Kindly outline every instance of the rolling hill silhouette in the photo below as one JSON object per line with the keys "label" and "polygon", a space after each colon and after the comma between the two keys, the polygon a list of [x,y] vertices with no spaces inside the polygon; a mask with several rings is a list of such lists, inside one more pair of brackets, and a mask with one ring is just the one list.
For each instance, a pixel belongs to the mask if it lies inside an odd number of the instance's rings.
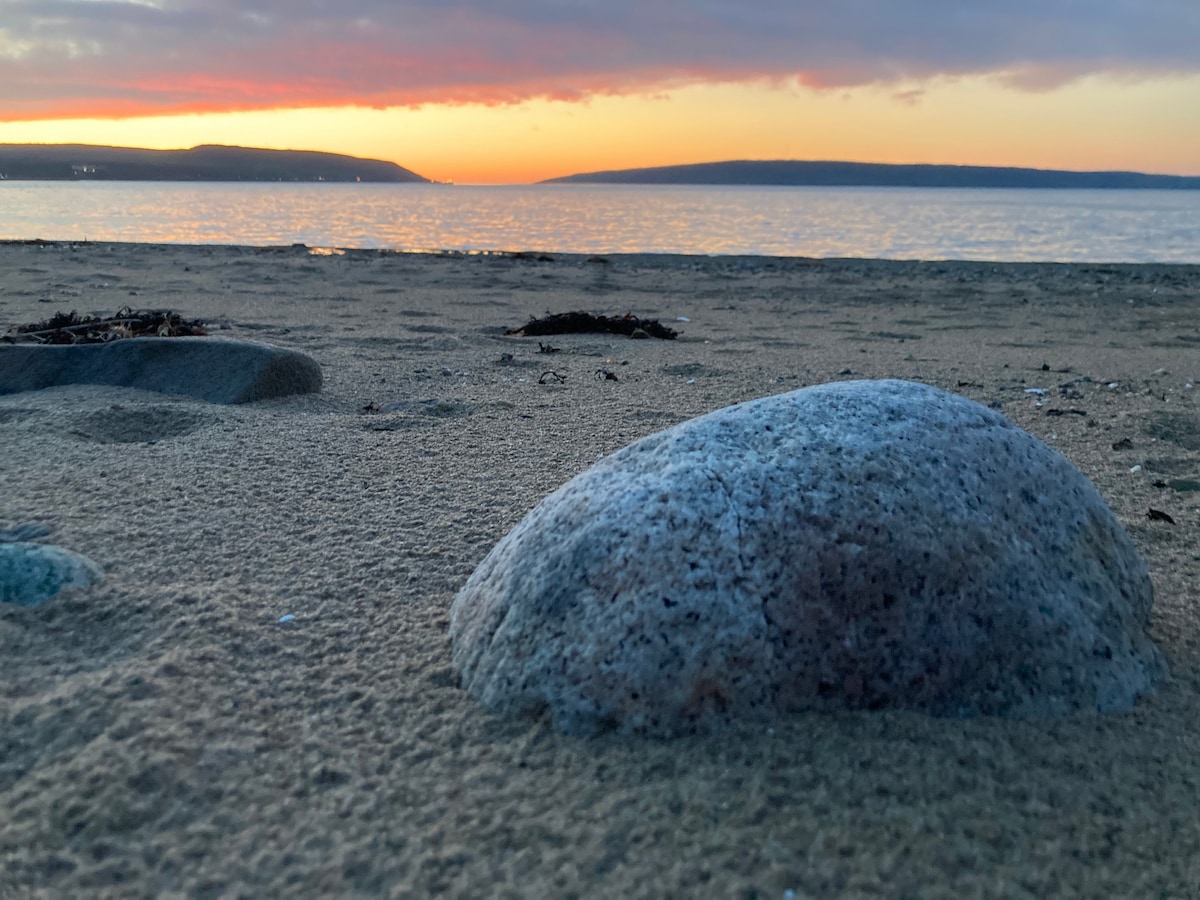
{"label": "rolling hill silhouette", "polygon": [[428,183],[427,179],[391,162],[316,151],[273,150],[220,145],[203,145],[184,150],[158,150],[74,144],[21,145],[0,143],[0,175],[8,179],[37,180],[225,181],[346,182],[413,182]]}
{"label": "rolling hill silhouette", "polygon": [[747,161],[744,160],[593,172],[550,179],[541,183],[677,184],[706,185],[932,187],[961,188],[1074,188],[1097,189],[1200,189],[1200,177],[1146,174],[1134,172],[1083,172],[1027,168],[944,165],[903,165],[824,161]]}

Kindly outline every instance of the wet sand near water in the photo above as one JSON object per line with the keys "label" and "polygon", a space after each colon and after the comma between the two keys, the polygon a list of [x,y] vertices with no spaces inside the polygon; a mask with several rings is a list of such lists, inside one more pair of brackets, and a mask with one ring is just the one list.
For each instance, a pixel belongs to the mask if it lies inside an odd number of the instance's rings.
{"label": "wet sand near water", "polygon": [[[0,330],[63,312],[165,307],[208,322],[212,333],[305,351],[324,367],[323,393],[228,407],[113,387],[79,386],[0,396],[0,527],[45,521],[52,542],[90,556],[107,570],[106,584],[88,594],[66,592],[41,607],[0,609],[0,897],[532,896],[895,897],[1200,897],[1200,377],[1200,267],[621,256],[409,254],[281,248],[0,242]],[[727,404],[831,380],[885,377],[919,380],[991,405],[1066,455],[1099,487],[1147,560],[1158,593],[1151,632],[1171,662],[1172,681],[1128,713],[1048,721],[952,720],[889,712],[806,715],[674,741],[560,735],[539,721],[492,717],[459,690],[449,663],[448,610],[456,591],[493,544],[560,483],[633,439]],[[575,310],[656,318],[682,332],[675,342],[599,335],[504,337],[533,316]]]}

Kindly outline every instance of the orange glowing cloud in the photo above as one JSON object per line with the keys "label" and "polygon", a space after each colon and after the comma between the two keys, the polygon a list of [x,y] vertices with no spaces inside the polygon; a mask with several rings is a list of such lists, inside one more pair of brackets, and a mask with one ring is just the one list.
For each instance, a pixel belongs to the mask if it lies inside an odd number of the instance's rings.
{"label": "orange glowing cloud", "polygon": [[1080,169],[1121,169],[1198,175],[1195,148],[1200,145],[1199,77],[1136,82],[1103,77],[1084,78],[1055,91],[1021,94],[1008,89],[999,77],[937,79],[927,83],[812,91],[781,83],[698,84],[656,93],[594,96],[585,103],[534,100],[510,105],[430,104],[417,108],[326,107],[193,115],[160,115],[126,119],[72,119],[0,124],[0,142],[92,143],[179,149],[205,143],[332,151],[392,160],[429,178],[467,183],[524,183],[577,172],[732,159],[835,159],[904,163],[958,163]]}
{"label": "orange glowing cloud", "polygon": [[280,0],[110,0],[99,2],[8,0],[0,30],[0,122],[311,107],[418,107],[428,104],[508,105],[534,99],[576,100],[709,84],[770,80],[825,89],[1003,72],[1021,86],[1044,88],[1096,72],[1132,74],[1195,72],[1200,68],[1194,49],[1195,15],[1185,4],[1153,0],[1135,5],[1099,0],[1080,18],[1073,0],[1045,0],[1037,5],[966,2],[948,13],[942,0],[866,0],[841,9],[783,0],[746,0],[738,4],[643,3],[639,0],[587,0],[567,6],[538,0],[515,0],[501,9],[489,2],[342,0],[337,4],[297,4]]}

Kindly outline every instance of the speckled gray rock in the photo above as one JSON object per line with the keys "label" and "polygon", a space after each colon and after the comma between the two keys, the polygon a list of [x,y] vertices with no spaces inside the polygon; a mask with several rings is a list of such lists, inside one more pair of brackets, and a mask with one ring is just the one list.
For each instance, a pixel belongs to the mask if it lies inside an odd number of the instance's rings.
{"label": "speckled gray rock", "polygon": [[53,545],[19,542],[0,542],[0,601],[25,606],[39,605],[68,586],[90,587],[100,583],[104,577],[101,568],[86,557]]}
{"label": "speckled gray rock", "polygon": [[725,408],[638,441],[606,458],[550,495],[492,550],[455,598],[450,625],[454,665],[469,693],[497,712],[549,713],[559,728],[582,733],[609,728],[669,736],[708,728],[730,718],[761,719],[799,710],[906,708],[942,715],[1052,716],[1080,710],[1124,710],[1166,675],[1165,661],[1145,633],[1154,594],[1146,568],[1127,535],[1089,481],[1066,459],[995,412],[964,398],[923,385],[898,381],[857,381],[823,385]]}
{"label": "speckled gray rock", "polygon": [[214,403],[235,404],[321,390],[322,374],[318,362],[296,351],[249,342],[203,337],[121,339],[102,344],[54,345],[19,344],[0,346],[0,395],[72,384],[99,384],[137,388],[169,394],[191,396]]}

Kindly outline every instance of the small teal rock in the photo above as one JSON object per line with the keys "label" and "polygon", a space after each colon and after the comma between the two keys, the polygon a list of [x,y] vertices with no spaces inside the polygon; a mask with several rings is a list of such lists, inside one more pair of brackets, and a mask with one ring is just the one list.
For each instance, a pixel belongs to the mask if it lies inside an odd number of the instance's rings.
{"label": "small teal rock", "polygon": [[90,587],[99,584],[104,576],[100,567],[87,557],[53,545],[18,542],[0,543],[0,601],[23,606],[37,606],[68,586]]}

